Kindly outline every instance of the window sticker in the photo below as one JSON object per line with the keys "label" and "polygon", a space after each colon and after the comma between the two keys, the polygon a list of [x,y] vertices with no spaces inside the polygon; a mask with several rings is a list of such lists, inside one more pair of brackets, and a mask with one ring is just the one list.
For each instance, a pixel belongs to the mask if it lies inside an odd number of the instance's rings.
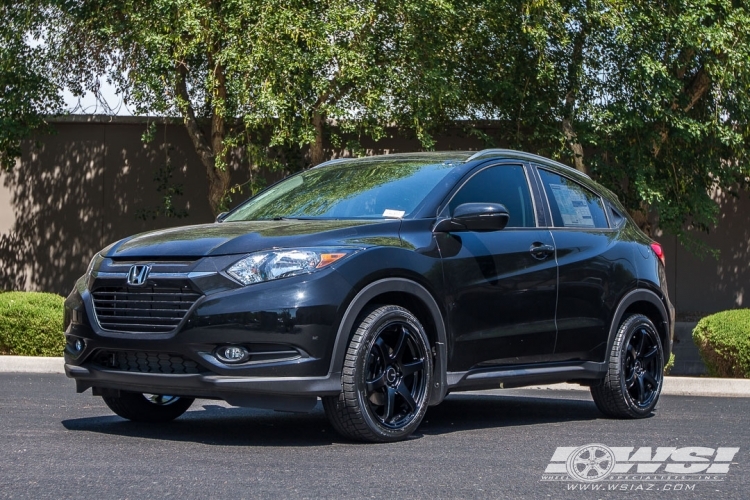
{"label": "window sticker", "polygon": [[386,209],[383,213],[383,217],[396,218],[401,218],[405,215],[405,211],[398,210]]}
{"label": "window sticker", "polygon": [[578,190],[574,189],[562,184],[550,184],[549,185],[559,208],[562,218],[565,227],[595,227],[591,212],[584,194]]}

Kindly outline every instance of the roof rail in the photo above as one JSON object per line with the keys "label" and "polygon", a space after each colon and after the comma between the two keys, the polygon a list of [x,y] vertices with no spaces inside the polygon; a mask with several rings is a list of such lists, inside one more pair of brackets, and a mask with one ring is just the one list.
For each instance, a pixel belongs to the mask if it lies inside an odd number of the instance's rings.
{"label": "roof rail", "polygon": [[576,173],[590,179],[589,175],[574,168],[556,161],[534,154],[507,149],[492,148],[482,150],[475,153],[466,160],[467,162],[487,157],[504,157],[522,159],[550,164]]}
{"label": "roof rail", "polygon": [[339,158],[331,159],[314,166],[311,168],[318,168],[324,166],[341,162],[348,160],[352,160],[354,158],[350,157],[341,157]]}
{"label": "roof rail", "polygon": [[362,160],[367,161],[387,161],[409,159],[434,158],[438,161],[465,161],[465,158],[472,154],[468,151],[429,151],[425,152],[414,152],[392,153],[360,157],[342,157],[329,160],[310,168],[317,168],[341,162]]}

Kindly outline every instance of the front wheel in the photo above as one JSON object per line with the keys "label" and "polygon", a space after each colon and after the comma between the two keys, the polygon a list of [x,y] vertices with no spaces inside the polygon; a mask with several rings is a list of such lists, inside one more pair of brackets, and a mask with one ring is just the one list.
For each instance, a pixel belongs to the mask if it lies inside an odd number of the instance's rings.
{"label": "front wheel", "polygon": [[399,306],[389,305],[376,308],[362,320],[351,341],[346,355],[342,376],[342,391],[339,396],[323,398],[324,409],[332,425],[343,436],[358,440],[376,442],[390,442],[405,439],[418,427],[427,409],[432,371],[432,357],[426,333],[416,317],[407,310]]}
{"label": "front wheel", "polygon": [[591,387],[591,394],[598,409],[607,416],[619,418],[642,418],[650,415],[656,405],[662,388],[664,364],[664,355],[662,345],[657,330],[649,318],[640,314],[629,315],[621,324],[610,354],[607,374],[601,382]]}
{"label": "front wheel", "polygon": [[191,398],[165,395],[147,394],[125,391],[121,391],[118,397],[103,396],[103,400],[112,411],[125,419],[141,422],[167,422],[177,418],[187,411],[195,399]]}

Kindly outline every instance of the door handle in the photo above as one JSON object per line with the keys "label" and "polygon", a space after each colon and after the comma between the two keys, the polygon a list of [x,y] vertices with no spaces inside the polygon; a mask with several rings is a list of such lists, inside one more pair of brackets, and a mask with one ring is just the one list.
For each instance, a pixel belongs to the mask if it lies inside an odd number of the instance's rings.
{"label": "door handle", "polygon": [[540,260],[544,260],[552,254],[555,250],[554,246],[537,242],[536,242],[531,245],[530,251],[531,255],[536,259]]}

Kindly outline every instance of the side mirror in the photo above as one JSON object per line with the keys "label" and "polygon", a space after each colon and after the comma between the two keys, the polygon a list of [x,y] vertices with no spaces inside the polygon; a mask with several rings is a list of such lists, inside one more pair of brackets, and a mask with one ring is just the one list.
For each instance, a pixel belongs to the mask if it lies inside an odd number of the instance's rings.
{"label": "side mirror", "polygon": [[434,228],[434,232],[491,231],[502,230],[507,224],[509,220],[509,213],[505,206],[501,204],[491,203],[467,203],[459,205],[455,210],[452,217],[440,220]]}
{"label": "side mirror", "polygon": [[218,215],[217,216],[215,222],[219,223],[223,222],[224,217],[230,212],[223,212]]}

